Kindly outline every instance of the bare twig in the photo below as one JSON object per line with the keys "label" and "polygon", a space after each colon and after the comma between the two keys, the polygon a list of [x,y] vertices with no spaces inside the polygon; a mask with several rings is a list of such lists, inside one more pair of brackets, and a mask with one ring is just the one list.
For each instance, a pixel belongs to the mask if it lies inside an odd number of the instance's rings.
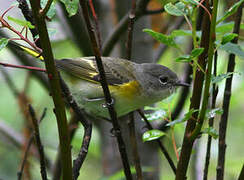
{"label": "bare twig", "polygon": [[143,179],[142,172],[141,163],[139,154],[137,145],[137,141],[135,129],[135,125],[134,112],[131,112],[129,115],[129,124],[128,122],[130,137],[131,145],[132,147],[133,159],[135,167],[137,180],[141,180]]}
{"label": "bare twig", "polygon": [[[17,174],[18,178],[18,180],[21,180],[25,164],[26,163],[29,152],[30,149],[34,139],[34,132],[32,132],[32,133],[27,144],[23,159],[20,170],[19,171]],[[45,108],[42,114],[38,123],[38,124],[43,120],[46,115],[47,108]],[[40,158],[42,157],[40,156],[39,156]],[[46,161],[45,158],[44,161]]]}
{"label": "bare twig", "polygon": [[[190,158],[194,141],[190,139],[190,136],[196,125],[196,120],[198,116],[198,112],[194,112],[196,113],[193,113],[191,118],[187,121],[184,138],[179,161],[177,167],[178,179],[186,179],[186,171],[187,171]],[[204,52],[199,56],[198,60],[198,64],[204,69],[205,69],[206,63],[206,59],[208,50],[209,42],[209,31],[210,23],[208,15],[205,11],[203,17],[202,32],[202,36],[200,46],[204,48]],[[204,78],[204,73],[201,71],[197,71],[195,76],[193,88],[193,91],[191,99],[190,109],[199,109],[200,104],[203,84]],[[205,1],[205,6],[209,8],[210,8],[209,3],[208,1]]]}
{"label": "bare twig", "polygon": [[[37,145],[40,157],[40,161],[41,175],[43,180],[47,180],[46,165],[44,151],[43,145],[42,145],[40,137],[38,121],[36,117],[35,112],[31,105],[29,103],[29,110],[32,120],[34,131],[35,140]],[[29,147],[30,146],[29,144],[31,143],[28,143]]]}
{"label": "bare twig", "polygon": [[41,68],[37,67],[29,66],[21,65],[17,65],[5,63],[0,62],[0,66],[1,65],[5,67],[18,68],[30,70],[34,71],[32,70],[42,72],[46,72],[46,69]]}
{"label": "bare twig", "polygon": [[[125,32],[128,26],[129,19],[128,12],[120,21],[114,29],[110,36],[105,40],[102,51],[103,52],[103,56],[108,56],[113,49],[114,45],[118,42],[119,38],[123,32]],[[146,9],[149,2],[149,0],[139,0],[137,3],[137,7],[135,13],[135,21],[137,20],[144,15],[147,15],[147,9]]]}
{"label": "bare twig", "polygon": [[[157,140],[156,140],[161,150],[168,162],[170,166],[174,173],[176,173],[176,168],[173,161],[170,156],[166,149],[162,143],[158,138]],[[150,130],[154,129],[153,128],[147,119],[144,114],[141,110],[137,110],[140,115],[144,120],[147,125],[147,128]]]}
{"label": "bare twig", "polygon": [[116,112],[114,108],[113,103],[110,92],[108,88],[106,77],[102,62],[101,55],[99,48],[96,41],[96,37],[90,22],[87,6],[86,1],[84,0],[80,0],[80,4],[82,8],[83,12],[84,19],[85,19],[88,32],[91,40],[92,46],[95,56],[96,63],[99,71],[101,86],[102,86],[106,102],[106,105],[108,109],[112,122],[115,134],[117,138],[120,153],[124,168],[124,172],[127,179],[132,179],[128,158],[125,147],[125,144],[121,134],[120,128],[117,117]]}
{"label": "bare twig", "polygon": [[59,134],[59,138],[61,153],[62,159],[61,157],[62,171],[63,179],[72,179],[72,167],[71,158],[70,137],[69,139],[67,120],[65,109],[65,105],[61,94],[62,94],[61,90],[59,77],[55,64],[51,46],[50,41],[47,30],[45,19],[45,17],[40,16],[40,11],[41,9],[39,0],[32,0],[30,2],[32,9],[33,16],[35,20],[35,27],[38,29],[41,45],[43,52],[43,56],[45,60],[45,64],[47,71],[48,77],[49,79],[51,92],[55,108],[55,113],[57,121]]}
{"label": "bare twig", "polygon": [[[138,180],[142,180],[142,171],[140,163],[140,158],[137,146],[136,136],[135,129],[135,125],[134,112],[131,112],[129,115],[129,121],[128,125],[129,127],[130,139],[132,148],[133,158],[134,163],[136,172],[136,176]],[[127,49],[127,59],[130,60],[131,60],[132,52],[133,32],[135,19],[136,1],[137,0],[132,0],[131,3],[131,9],[129,14],[128,29],[128,34],[126,47]]]}
{"label": "bare twig", "polygon": [[48,0],[45,7],[43,7],[45,8],[41,10],[40,15],[44,17],[45,17],[47,13],[50,8],[53,1],[54,0]]}
{"label": "bare twig", "polygon": [[240,174],[238,178],[238,180],[243,180],[244,178],[244,164],[243,164]]}
{"label": "bare twig", "polygon": [[89,0],[89,5],[91,9],[93,17],[95,24],[97,38],[98,46],[101,53],[102,48],[101,35],[99,25],[97,16],[93,5],[93,1],[91,0]]}
{"label": "bare twig", "polygon": [[[208,135],[207,147],[205,159],[204,173],[203,178],[205,180],[207,180],[208,176],[208,170],[210,158],[210,156],[212,137],[211,135]],[[215,82],[213,85],[212,92],[212,97],[211,108],[214,109],[216,105],[216,101],[218,92],[218,87]],[[216,78],[217,72],[217,60],[218,54],[216,50],[214,58],[214,71],[213,73]],[[209,127],[213,127],[214,121],[214,117],[209,119]]]}
{"label": "bare twig", "polygon": [[83,112],[78,105],[72,95],[64,81],[61,78],[61,84],[62,90],[68,103],[74,111],[77,117],[76,117],[82,124],[84,128],[84,134],[81,148],[77,158],[74,160],[73,171],[73,177],[75,180],[78,178],[80,169],[87,155],[90,142],[92,133],[92,125],[90,121],[86,118]]}
{"label": "bare twig", "polygon": [[[223,101],[222,110],[223,108],[223,114],[221,115],[221,119],[219,125],[219,137],[218,150],[219,148],[218,157],[217,174],[216,179],[219,180],[223,180],[224,178],[225,155],[226,149],[226,134],[228,119],[230,101],[231,97],[232,83],[233,75],[232,75],[226,80],[225,87]],[[233,32],[239,35],[241,21],[242,15],[242,10],[244,3],[242,3],[242,4],[238,9],[235,18],[235,23]],[[227,72],[234,72],[235,66],[235,55],[230,53],[229,58]],[[238,41],[238,37],[237,37],[232,40],[232,43],[237,43]]]}

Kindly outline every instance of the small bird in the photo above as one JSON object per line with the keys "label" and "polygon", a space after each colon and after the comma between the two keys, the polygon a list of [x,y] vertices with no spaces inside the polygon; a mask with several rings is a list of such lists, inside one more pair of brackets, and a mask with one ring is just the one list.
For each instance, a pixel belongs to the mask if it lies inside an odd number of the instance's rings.
{"label": "small bird", "polygon": [[[102,60],[109,89],[112,97],[117,116],[120,117],[140,108],[153,104],[166,98],[172,94],[180,86],[189,86],[189,85],[180,81],[176,74],[168,68],[162,65],[151,63],[138,64],[124,59],[111,57],[102,57]],[[61,73],[62,77],[70,89],[79,106],[85,110],[88,114],[99,117],[110,119],[108,111],[105,106],[105,100],[102,88],[100,82],[100,75],[96,64],[95,57],[82,57],[80,58],[55,60],[56,66]],[[31,55],[38,58],[43,59],[37,52],[29,48],[13,42],[12,44]]]}

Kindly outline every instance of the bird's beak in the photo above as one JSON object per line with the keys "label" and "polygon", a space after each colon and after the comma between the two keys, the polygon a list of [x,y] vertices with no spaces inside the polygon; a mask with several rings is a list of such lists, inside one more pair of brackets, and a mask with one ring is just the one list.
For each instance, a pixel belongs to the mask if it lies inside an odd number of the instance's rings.
{"label": "bird's beak", "polygon": [[179,81],[175,83],[175,86],[179,86],[190,87],[190,84],[188,84],[184,82]]}

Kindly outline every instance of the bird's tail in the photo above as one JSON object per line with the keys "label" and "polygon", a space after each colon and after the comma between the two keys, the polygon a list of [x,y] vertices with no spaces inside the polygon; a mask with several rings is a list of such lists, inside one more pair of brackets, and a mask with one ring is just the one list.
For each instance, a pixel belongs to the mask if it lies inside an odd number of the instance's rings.
{"label": "bird's tail", "polygon": [[10,46],[18,50],[23,51],[28,54],[36,58],[38,58],[38,59],[43,61],[44,59],[44,58],[41,54],[41,53],[36,50],[33,49],[26,46],[20,44],[12,40],[9,40],[8,42],[8,46]]}

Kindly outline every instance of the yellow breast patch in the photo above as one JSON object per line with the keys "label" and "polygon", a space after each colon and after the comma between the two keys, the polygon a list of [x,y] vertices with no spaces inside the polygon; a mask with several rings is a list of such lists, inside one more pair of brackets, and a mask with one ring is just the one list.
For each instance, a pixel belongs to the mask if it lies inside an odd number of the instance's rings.
{"label": "yellow breast patch", "polygon": [[130,81],[130,82],[122,84],[123,85],[110,85],[109,88],[111,91],[111,93],[118,94],[119,94],[119,96],[125,97],[130,99],[136,97],[134,96],[138,96],[140,93],[140,86],[138,82],[136,81]]}

